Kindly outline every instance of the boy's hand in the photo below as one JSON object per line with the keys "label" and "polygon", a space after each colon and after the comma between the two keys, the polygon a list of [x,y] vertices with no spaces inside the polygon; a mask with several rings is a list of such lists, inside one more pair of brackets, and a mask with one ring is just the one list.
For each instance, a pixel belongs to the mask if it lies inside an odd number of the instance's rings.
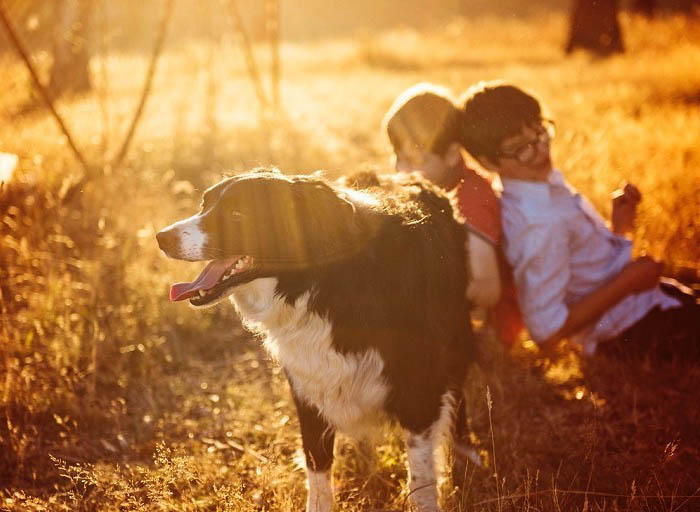
{"label": "boy's hand", "polygon": [[613,193],[612,216],[612,231],[617,234],[623,235],[633,230],[636,218],[637,206],[641,200],[641,193],[635,185],[627,183],[623,190],[617,190]]}
{"label": "boy's hand", "polygon": [[626,265],[622,271],[624,278],[629,284],[630,293],[639,293],[655,287],[659,282],[664,266],[663,262],[658,262],[647,256],[643,256],[638,259],[633,261]]}

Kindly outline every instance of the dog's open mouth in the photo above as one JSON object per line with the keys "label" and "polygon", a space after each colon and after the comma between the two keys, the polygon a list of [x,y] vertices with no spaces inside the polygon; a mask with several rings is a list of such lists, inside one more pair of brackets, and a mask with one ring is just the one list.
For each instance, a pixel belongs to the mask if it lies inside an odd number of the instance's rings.
{"label": "dog's open mouth", "polygon": [[250,270],[253,265],[253,258],[249,256],[238,256],[230,258],[210,261],[197,278],[193,281],[173,284],[170,291],[170,301],[179,301],[187,299],[195,306],[203,305],[218,299],[226,290],[242,281],[242,274]]}

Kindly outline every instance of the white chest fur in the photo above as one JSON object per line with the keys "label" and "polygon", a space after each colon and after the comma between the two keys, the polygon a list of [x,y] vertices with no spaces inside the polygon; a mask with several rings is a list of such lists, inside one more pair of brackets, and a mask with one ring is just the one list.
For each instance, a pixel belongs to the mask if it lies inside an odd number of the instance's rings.
{"label": "white chest fur", "polygon": [[359,354],[341,354],[332,348],[332,327],[330,321],[307,311],[308,293],[299,297],[293,307],[275,295],[277,280],[273,278],[262,278],[236,288],[231,297],[247,328],[253,331],[265,334],[265,348],[287,371],[297,394],[304,400],[316,406],[330,423],[339,430],[357,437],[370,435],[381,422],[383,406],[389,390],[382,376],[383,362],[379,353],[375,348]]}

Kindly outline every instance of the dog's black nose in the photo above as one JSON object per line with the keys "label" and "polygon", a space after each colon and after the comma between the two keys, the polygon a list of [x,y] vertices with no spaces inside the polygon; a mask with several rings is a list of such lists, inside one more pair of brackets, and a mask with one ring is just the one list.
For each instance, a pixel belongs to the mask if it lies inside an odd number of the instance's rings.
{"label": "dog's black nose", "polygon": [[161,231],[156,234],[156,238],[160,249],[166,252],[174,246],[176,238],[172,230],[166,229]]}

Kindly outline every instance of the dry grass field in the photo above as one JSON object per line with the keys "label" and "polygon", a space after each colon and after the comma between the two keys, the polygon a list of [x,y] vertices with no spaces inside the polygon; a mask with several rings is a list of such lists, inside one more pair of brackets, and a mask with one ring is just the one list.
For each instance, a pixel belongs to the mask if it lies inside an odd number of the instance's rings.
{"label": "dry grass field", "polygon": [[[444,84],[459,92],[478,80],[502,78],[537,92],[547,104],[559,130],[553,148],[556,165],[606,215],[611,191],[628,179],[644,191],[634,249],[668,261],[668,274],[693,278],[700,245],[700,21],[678,16],[652,20],[622,16],[628,52],[606,60],[561,55],[567,19],[556,13],[528,19],[458,20],[438,30],[401,29],[355,38],[282,43],[282,116],[262,119],[238,48],[226,39],[215,45],[190,43],[165,50],[132,150],[123,165],[100,173],[69,199],[64,196],[82,172],[46,110],[25,108],[32,99],[28,75],[13,54],[0,54],[0,151],[19,154],[20,162],[15,178],[0,189],[0,510],[151,510],[300,511],[306,498],[297,421],[284,375],[242,328],[230,307],[199,311],[168,301],[169,283],[194,277],[199,268],[164,258],[156,246],[154,232],[195,209],[202,190],[226,173],[274,164],[290,174],[325,168],[329,178],[367,167],[389,172],[389,146],[380,131],[380,120],[396,95],[411,84],[425,80]],[[575,350],[564,348],[559,361],[542,360],[530,341],[508,354],[485,333],[482,362],[473,370],[469,388],[469,428],[484,465],[468,464],[461,485],[443,484],[445,511],[700,510],[700,365],[689,362],[664,363],[643,358],[623,361],[603,358],[581,361]],[[138,96],[148,56],[116,52],[92,60],[97,93],[60,101],[58,107],[91,162],[104,162],[119,143]],[[336,445],[335,477],[339,511],[406,510],[405,458],[401,436],[389,430],[385,442],[370,451],[341,436]]]}

